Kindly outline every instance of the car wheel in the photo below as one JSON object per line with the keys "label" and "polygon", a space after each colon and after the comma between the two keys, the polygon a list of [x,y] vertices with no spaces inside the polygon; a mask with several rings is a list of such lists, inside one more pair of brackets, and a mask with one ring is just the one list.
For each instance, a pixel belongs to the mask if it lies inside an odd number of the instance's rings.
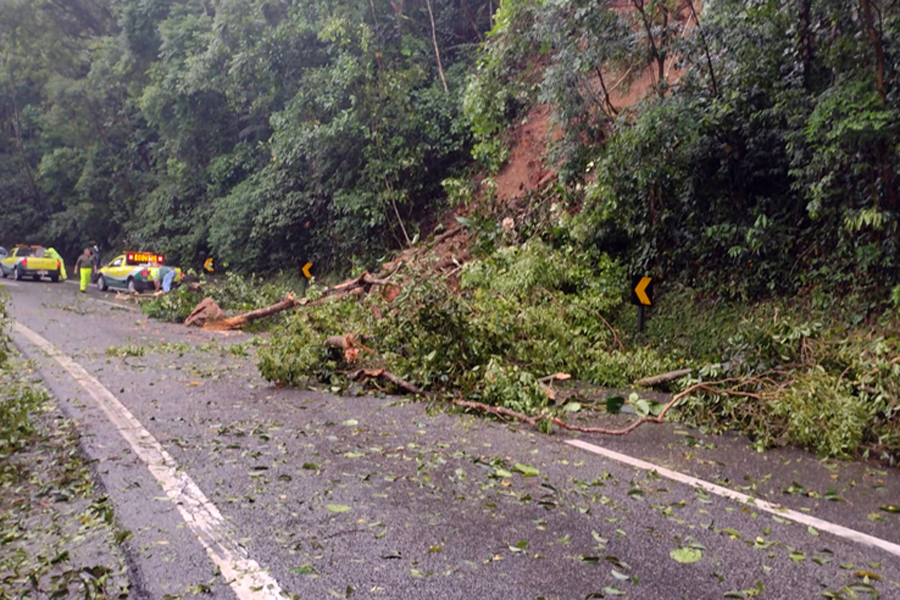
{"label": "car wheel", "polygon": [[96,284],[99,290],[105,292],[108,288],[107,284],[103,275],[100,275],[97,279]]}
{"label": "car wheel", "polygon": [[127,288],[129,293],[134,294],[139,293],[135,282],[133,278],[128,278],[127,283]]}
{"label": "car wheel", "polygon": [[1,267],[0,268],[0,277],[1,275],[4,279],[8,277],[8,273]]}
{"label": "car wheel", "polygon": [[19,281],[23,280],[23,276],[21,270],[17,267],[13,269],[14,280]]}
{"label": "car wheel", "polygon": [[50,280],[54,283],[58,283],[60,279],[60,271],[58,270],[54,272],[51,272],[49,276]]}

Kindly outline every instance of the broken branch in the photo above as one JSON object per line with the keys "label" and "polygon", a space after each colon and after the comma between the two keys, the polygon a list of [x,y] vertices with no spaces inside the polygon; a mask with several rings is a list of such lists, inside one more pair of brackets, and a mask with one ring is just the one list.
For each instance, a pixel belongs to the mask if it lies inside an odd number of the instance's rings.
{"label": "broken branch", "polygon": [[450,401],[454,405],[495,415],[501,417],[509,417],[538,428],[542,421],[548,421],[562,429],[584,433],[588,433],[621,436],[629,433],[645,423],[663,423],[666,413],[682,399],[692,393],[701,390],[716,394],[723,394],[740,396],[759,399],[759,394],[742,391],[736,388],[720,389],[713,387],[735,380],[724,380],[719,382],[703,383],[698,383],[675,395],[671,399],[663,408],[658,416],[646,416],[621,429],[612,429],[600,427],[587,427],[570,424],[558,417],[539,416],[533,417],[502,407],[488,405],[480,402],[457,399]]}
{"label": "broken branch", "polygon": [[422,393],[421,389],[410,383],[383,369],[361,369],[347,375],[350,379],[356,381],[363,377],[380,378],[392,383],[398,388],[409,393],[416,394]]}
{"label": "broken branch", "polygon": [[370,354],[374,354],[375,352],[361,343],[351,334],[344,334],[346,335],[331,336],[326,339],[325,343],[327,347],[343,349],[346,362],[350,363],[355,362],[358,358],[360,349]]}
{"label": "broken branch", "polygon": [[692,373],[693,369],[688,368],[684,369],[676,370],[653,376],[637,380],[634,385],[640,387],[651,387],[679,379]]}

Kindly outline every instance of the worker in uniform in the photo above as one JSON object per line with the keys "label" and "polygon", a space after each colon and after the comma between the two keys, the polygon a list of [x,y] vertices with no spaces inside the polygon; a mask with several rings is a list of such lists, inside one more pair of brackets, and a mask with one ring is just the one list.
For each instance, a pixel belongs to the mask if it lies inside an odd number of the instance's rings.
{"label": "worker in uniform", "polygon": [[91,251],[89,248],[85,248],[82,255],[77,259],[75,267],[80,277],[80,289],[81,293],[86,293],[86,290],[91,281],[91,276],[95,269],[93,260],[91,255]]}
{"label": "worker in uniform", "polygon": [[47,257],[58,260],[60,265],[59,272],[60,279],[64,281],[68,278],[66,270],[64,261],[62,257],[53,247],[45,249],[44,256]]}
{"label": "worker in uniform", "polygon": [[154,278],[155,291],[158,293],[161,289],[165,294],[171,291],[172,283],[176,275],[175,269],[156,261],[151,265],[157,267],[157,268]]}

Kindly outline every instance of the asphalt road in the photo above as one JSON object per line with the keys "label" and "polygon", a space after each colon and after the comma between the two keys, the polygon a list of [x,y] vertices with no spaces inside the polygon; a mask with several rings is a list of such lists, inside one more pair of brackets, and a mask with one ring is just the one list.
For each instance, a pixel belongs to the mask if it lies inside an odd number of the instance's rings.
{"label": "asphalt road", "polygon": [[[568,444],[572,436],[543,434],[396,397],[340,397],[324,392],[277,389],[258,378],[253,357],[260,339],[244,333],[216,334],[149,320],[131,305],[94,289],[82,296],[72,284],[1,281],[10,294],[14,341],[35,363],[62,410],[78,422],[84,447],[113,503],[118,527],[133,534],[123,544],[131,569],[133,599],[190,596],[233,599],[277,597],[277,591],[297,598],[448,599],[570,599],[627,597],[652,600],[746,597],[794,599],[877,595],[900,599],[900,515],[879,510],[881,505],[900,503],[900,473],[877,463],[825,461],[794,449],[757,453],[746,440],[733,436],[711,436],[676,425],[646,426],[623,438],[581,437],[583,441],[675,472],[648,470]],[[698,489],[682,473],[796,512],[771,513],[759,502],[748,503]]]}

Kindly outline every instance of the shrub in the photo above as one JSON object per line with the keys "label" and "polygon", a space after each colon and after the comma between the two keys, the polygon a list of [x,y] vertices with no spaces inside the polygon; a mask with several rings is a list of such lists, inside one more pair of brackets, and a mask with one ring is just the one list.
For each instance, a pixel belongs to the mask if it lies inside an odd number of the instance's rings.
{"label": "shrub", "polygon": [[752,396],[704,393],[694,394],[680,406],[682,416],[692,422],[716,429],[730,428],[748,433],[760,449],[772,445],[795,444],[826,456],[849,457],[860,455],[876,457],[894,464],[900,459],[900,367],[896,359],[900,339],[896,335],[896,319],[890,315],[883,324],[865,329],[839,321],[831,322],[822,313],[807,320],[792,314],[782,315],[777,319],[758,313],[747,317],[728,340],[724,353],[725,362],[701,370],[701,376],[708,381],[730,378]]}
{"label": "shrub", "polygon": [[[361,301],[340,300],[306,308],[289,317],[286,324],[277,330],[273,343],[260,351],[260,370],[265,379],[301,386],[308,377],[343,386],[341,375],[361,367],[384,368],[428,391],[460,394],[528,413],[545,410],[548,398],[537,379],[550,373],[567,372],[575,378],[607,385],[624,385],[637,376],[653,374],[673,363],[646,349],[633,354],[613,352],[613,337],[603,317],[621,304],[621,268],[608,257],[601,257],[595,267],[568,249],[556,250],[536,240],[518,248],[502,248],[484,259],[471,262],[464,267],[460,288],[457,292],[427,269],[412,270],[401,286],[402,292],[392,303],[373,293]],[[348,334],[358,335],[375,354],[362,354],[358,362],[347,365],[342,354],[323,347],[327,336]]]}

